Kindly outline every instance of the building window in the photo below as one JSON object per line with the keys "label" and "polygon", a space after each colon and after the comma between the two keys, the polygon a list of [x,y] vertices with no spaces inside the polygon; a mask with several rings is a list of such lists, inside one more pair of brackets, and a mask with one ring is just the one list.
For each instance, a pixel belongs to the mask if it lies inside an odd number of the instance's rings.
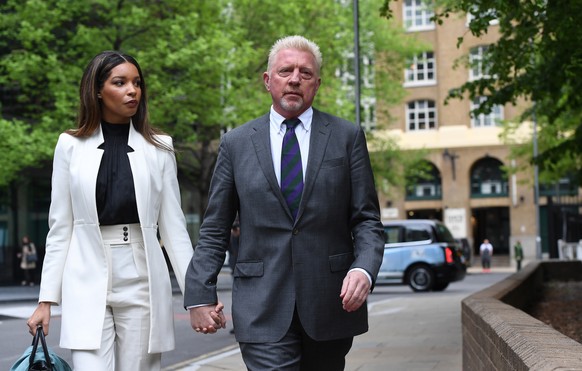
{"label": "building window", "polygon": [[405,175],[406,179],[406,200],[433,200],[442,198],[442,187],[441,174],[435,165],[427,161],[422,161],[420,165],[407,170]]}
{"label": "building window", "polygon": [[502,163],[498,160],[493,158],[487,157],[476,162],[473,166],[471,172],[471,198],[496,197],[504,197],[508,196],[508,183],[506,175],[502,168]]}
{"label": "building window", "polygon": [[486,59],[486,55],[488,47],[489,46],[483,45],[481,46],[475,47],[470,50],[469,63],[470,64],[469,77],[470,80],[477,80],[483,78],[490,78],[488,63]]}
{"label": "building window", "polygon": [[434,15],[433,9],[432,11],[423,0],[405,0],[403,4],[403,20],[406,30],[411,31],[431,30],[435,27],[434,23],[431,19]]}
{"label": "building window", "polygon": [[407,65],[408,67],[405,71],[405,87],[426,85],[436,83],[436,64],[433,52],[424,52],[409,60]]}
{"label": "building window", "polygon": [[503,106],[499,105],[494,105],[491,111],[487,114],[482,113],[478,114],[473,113],[485,100],[486,102],[487,97],[482,96],[476,98],[472,100],[470,110],[471,108],[471,121],[472,127],[485,127],[500,126],[503,119]]}
{"label": "building window", "polygon": [[478,19],[489,18],[489,25],[495,25],[499,24],[498,14],[496,10],[494,9],[490,9],[486,11],[478,13],[477,11],[477,7],[473,6],[471,12],[467,13],[467,26],[469,26],[471,22],[475,19]]}
{"label": "building window", "polygon": [[578,183],[573,175],[569,175],[553,183],[540,183],[539,185],[540,195],[543,196],[574,196],[578,194],[578,189],[580,185]]}
{"label": "building window", "polygon": [[376,101],[375,97],[369,96],[361,97],[360,120],[360,124],[362,128],[366,131],[372,131],[376,129],[376,110],[375,112],[376,105]]}
{"label": "building window", "polygon": [[[360,113],[360,125],[367,131],[373,131],[376,127],[376,99],[374,93],[374,67],[374,59],[369,55],[372,53],[362,53],[361,58],[361,74],[360,78],[361,82]],[[355,67],[355,61],[354,52],[345,52],[343,64],[335,70],[335,76],[342,81],[342,88],[345,93],[345,98],[352,101],[355,99],[354,88],[356,82],[356,76],[354,75]],[[344,100],[339,98],[338,103],[344,105]]]}
{"label": "building window", "polygon": [[416,100],[408,103],[406,107],[406,123],[409,131],[416,131],[436,129],[436,110],[434,101],[428,100]]}

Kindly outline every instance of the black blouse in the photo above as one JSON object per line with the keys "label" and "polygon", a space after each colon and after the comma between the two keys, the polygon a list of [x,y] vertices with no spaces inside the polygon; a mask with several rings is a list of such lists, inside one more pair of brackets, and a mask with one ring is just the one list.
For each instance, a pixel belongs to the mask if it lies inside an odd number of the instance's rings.
{"label": "black blouse", "polygon": [[104,150],[98,174],[96,188],[96,199],[99,221],[101,225],[107,225],[139,223],[133,178],[129,160],[127,153],[134,151],[128,144],[129,124],[113,124],[102,121],[101,125],[105,142],[98,147]]}

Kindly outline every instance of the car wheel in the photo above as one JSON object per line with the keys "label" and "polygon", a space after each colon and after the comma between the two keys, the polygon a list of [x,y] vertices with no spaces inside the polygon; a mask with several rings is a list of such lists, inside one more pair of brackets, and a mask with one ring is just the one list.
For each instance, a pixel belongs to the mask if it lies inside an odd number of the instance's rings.
{"label": "car wheel", "polygon": [[432,271],[427,266],[421,265],[416,266],[412,267],[408,274],[408,283],[412,290],[416,292],[422,292],[429,291],[432,289],[434,282],[434,275]]}
{"label": "car wheel", "polygon": [[448,287],[449,283],[450,282],[438,282],[436,283],[435,283],[432,289],[434,291],[442,291],[446,289]]}

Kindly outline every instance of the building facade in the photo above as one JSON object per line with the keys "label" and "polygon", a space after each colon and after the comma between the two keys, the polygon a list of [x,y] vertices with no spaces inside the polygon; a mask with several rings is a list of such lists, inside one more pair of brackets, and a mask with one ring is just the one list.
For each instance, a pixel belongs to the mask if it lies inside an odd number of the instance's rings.
{"label": "building facade", "polygon": [[[495,42],[499,36],[496,23],[492,22],[489,32],[481,38],[472,37],[468,29],[469,16],[452,16],[439,26],[430,20],[433,14],[420,0],[406,0],[391,3],[394,16],[406,29],[406,36],[420,41],[426,50],[409,61],[403,75],[403,84],[407,96],[402,104],[389,110],[395,120],[385,134],[395,137],[403,150],[424,149],[428,151],[426,158],[430,176],[407,183],[406,189],[395,195],[380,195],[383,219],[432,218],[444,221],[458,239],[467,239],[474,254],[478,254],[479,245],[486,237],[493,245],[495,254],[511,256],[514,244],[519,240],[523,245],[526,260],[536,258],[536,207],[534,197],[533,170],[508,176],[505,169],[517,165],[510,158],[510,148],[500,138],[502,121],[518,119],[524,108],[523,104],[496,107],[490,114],[474,116],[470,113],[481,99],[450,99],[445,105],[445,100],[452,89],[460,87],[465,82],[487,76],[487,66],[483,59],[489,45]],[[531,126],[524,122],[517,134],[524,140],[531,140]],[[464,37],[464,42],[457,48],[458,37]],[[470,67],[461,62],[464,58],[470,62]]]}

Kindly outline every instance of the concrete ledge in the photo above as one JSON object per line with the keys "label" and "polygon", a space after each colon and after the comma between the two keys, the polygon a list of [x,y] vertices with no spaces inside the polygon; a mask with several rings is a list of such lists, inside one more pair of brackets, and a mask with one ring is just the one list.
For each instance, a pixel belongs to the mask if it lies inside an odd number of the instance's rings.
{"label": "concrete ledge", "polygon": [[535,297],[536,292],[544,282],[551,280],[582,280],[582,261],[545,261],[529,263],[523,270],[488,288],[471,295],[462,301],[463,370],[582,370],[582,345],[522,311]]}

